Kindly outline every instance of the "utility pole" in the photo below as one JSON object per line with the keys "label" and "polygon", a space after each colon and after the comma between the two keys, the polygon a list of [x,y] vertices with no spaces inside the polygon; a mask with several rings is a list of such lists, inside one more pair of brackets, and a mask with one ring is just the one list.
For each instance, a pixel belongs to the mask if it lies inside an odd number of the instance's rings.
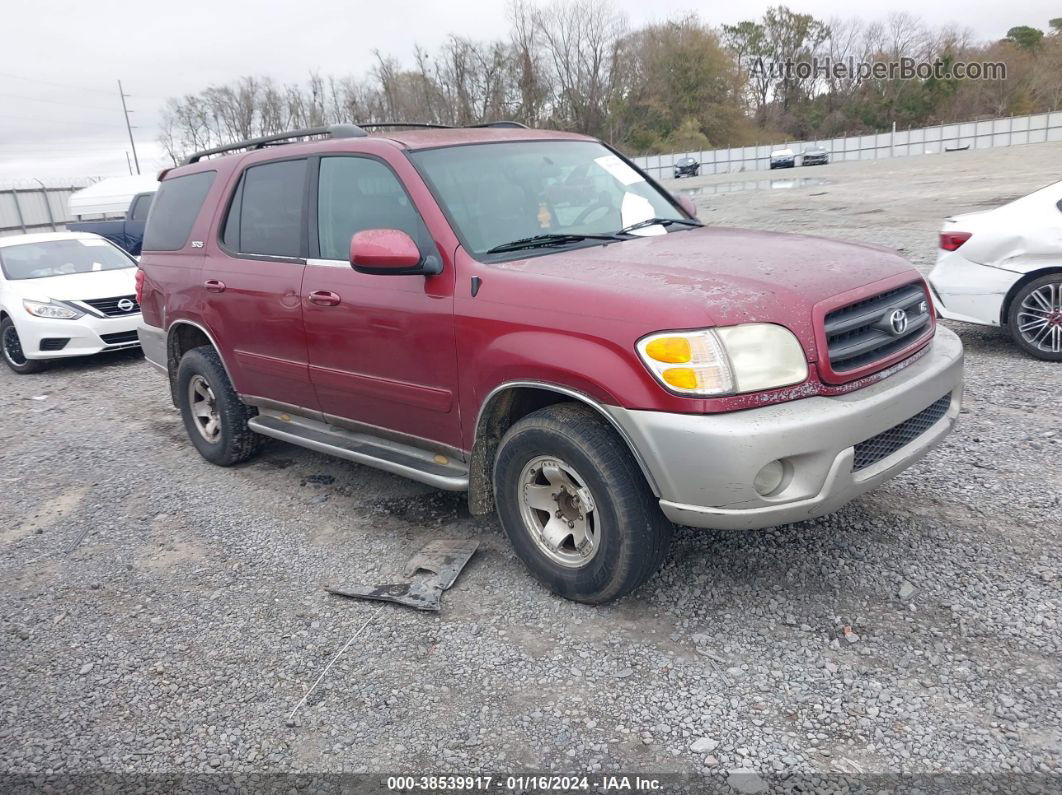
{"label": "utility pole", "polygon": [[127,162],[127,167],[130,175],[134,174],[133,173],[133,169],[132,164],[130,160],[129,153],[127,150],[125,154]]}
{"label": "utility pole", "polygon": [[133,160],[138,175],[141,173],[135,147],[132,131],[132,127],[129,121],[129,111],[126,105],[126,99],[128,95],[124,94],[123,88],[120,80],[117,80],[126,125],[132,150]]}

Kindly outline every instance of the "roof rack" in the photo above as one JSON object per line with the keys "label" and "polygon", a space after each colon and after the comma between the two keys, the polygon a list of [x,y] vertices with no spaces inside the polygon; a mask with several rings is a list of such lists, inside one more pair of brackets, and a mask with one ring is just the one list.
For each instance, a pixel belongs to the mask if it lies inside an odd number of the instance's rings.
{"label": "roof rack", "polygon": [[[453,125],[434,123],[410,122],[382,122],[378,123],[362,123],[357,126],[366,129],[373,129],[393,127],[402,127],[432,129],[456,129]],[[468,128],[516,128],[527,129],[527,125],[514,121],[508,121],[502,120],[471,125],[467,125]]]}
{"label": "roof rack", "polygon": [[333,126],[301,129],[278,134],[240,141],[218,147],[197,152],[186,159],[184,164],[193,164],[209,156],[233,152],[241,150],[256,150],[264,147],[289,141],[293,139],[318,136],[326,136],[332,138],[347,138],[366,137],[367,133],[361,127],[350,124],[338,124]]}
{"label": "roof rack", "polygon": [[[434,129],[455,129],[450,125],[414,122],[379,122],[359,124],[339,124],[323,127],[301,129],[237,142],[214,148],[196,152],[184,161],[185,165],[196,163],[207,157],[244,150],[256,150],[270,146],[288,142],[294,139],[321,136],[332,138],[358,138],[368,136],[366,130],[393,127],[400,127]],[[469,128],[509,128],[528,129],[527,125],[514,121],[503,120],[472,125]]]}
{"label": "roof rack", "polygon": [[497,121],[473,125],[469,125],[474,128],[506,128],[529,129],[528,125],[519,122],[507,120],[503,120]]}
{"label": "roof rack", "polygon": [[375,129],[393,127],[403,127],[433,129],[453,129],[450,125],[432,123],[408,122],[382,122],[378,123],[366,123],[357,125],[364,129]]}

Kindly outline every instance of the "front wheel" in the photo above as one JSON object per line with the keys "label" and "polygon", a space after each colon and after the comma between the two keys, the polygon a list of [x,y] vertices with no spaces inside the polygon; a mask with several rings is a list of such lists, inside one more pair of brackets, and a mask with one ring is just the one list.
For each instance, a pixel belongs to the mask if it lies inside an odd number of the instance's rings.
{"label": "front wheel", "polygon": [[661,513],[655,498],[625,444],[602,418],[584,405],[567,403],[546,407],[520,420],[507,432],[500,445],[494,467],[494,483],[498,516],[518,556],[538,579],[557,594],[581,603],[600,604],[625,596],[647,581],[665,560],[674,528]]}
{"label": "front wheel", "polygon": [[33,360],[26,358],[19,336],[13,322],[10,318],[6,317],[0,323],[0,344],[4,361],[13,372],[20,374],[29,374],[39,372],[46,368],[47,362],[40,360]]}
{"label": "front wheel", "polygon": [[1062,273],[1052,273],[1034,280],[1022,287],[1012,301],[1008,313],[1008,328],[1014,342],[1028,354],[1047,361],[1062,362]]}
{"label": "front wheel", "polygon": [[190,440],[205,459],[219,466],[230,466],[247,460],[257,453],[264,438],[249,429],[248,420],[256,414],[256,410],[242,403],[232,386],[219,356],[213,348],[206,346],[191,350],[182,357],[177,371],[177,394],[180,411]]}

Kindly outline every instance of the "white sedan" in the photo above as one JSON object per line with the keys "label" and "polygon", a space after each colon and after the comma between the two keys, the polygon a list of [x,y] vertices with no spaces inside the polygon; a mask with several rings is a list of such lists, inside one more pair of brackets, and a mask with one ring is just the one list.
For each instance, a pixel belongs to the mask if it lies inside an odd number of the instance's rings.
{"label": "white sedan", "polygon": [[1005,328],[1019,347],[1035,357],[1050,361],[1062,361],[1062,182],[1058,182],[996,209],[954,216],[946,220],[940,235],[940,248],[936,265],[928,278],[934,292],[939,313],[946,319]]}
{"label": "white sedan", "polygon": [[136,330],[140,317],[140,308],[136,298],[135,276],[137,264],[128,254],[98,235],[83,233],[50,233],[0,237],[0,347],[5,363],[18,374],[31,373],[43,369],[49,359],[87,355],[139,346]]}

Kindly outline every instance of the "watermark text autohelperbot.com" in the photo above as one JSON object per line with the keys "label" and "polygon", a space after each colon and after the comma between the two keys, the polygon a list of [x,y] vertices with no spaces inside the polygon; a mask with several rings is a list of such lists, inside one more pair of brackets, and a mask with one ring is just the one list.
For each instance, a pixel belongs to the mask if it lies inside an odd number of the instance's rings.
{"label": "watermark text autohelperbot.com", "polygon": [[827,79],[924,80],[932,79],[941,80],[955,79],[962,80],[1006,80],[1007,72],[1006,63],[983,61],[941,61],[927,62],[908,57],[904,57],[894,61],[859,61],[854,58],[833,59],[828,57],[815,57],[805,60],[766,60],[761,57],[748,58],[750,74],[757,77],[766,76],[776,79],[794,79],[805,80],[813,78]]}

